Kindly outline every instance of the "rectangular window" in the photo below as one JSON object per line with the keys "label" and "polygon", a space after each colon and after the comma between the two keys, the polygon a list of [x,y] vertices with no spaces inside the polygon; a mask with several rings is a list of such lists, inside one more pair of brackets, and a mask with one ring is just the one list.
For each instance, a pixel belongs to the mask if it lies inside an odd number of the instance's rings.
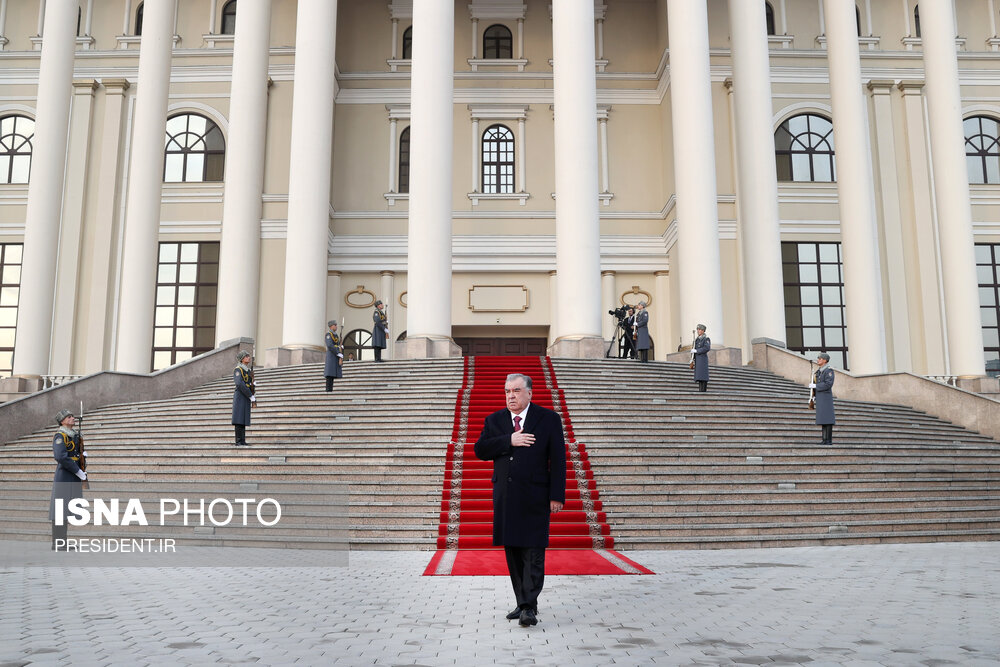
{"label": "rectangular window", "polygon": [[985,358],[987,362],[1000,360],[1000,330],[998,326],[1000,311],[1000,299],[998,299],[998,290],[1000,290],[1000,244],[975,244],[977,279],[979,289]]}
{"label": "rectangular window", "polygon": [[8,377],[12,374],[20,283],[23,244],[0,244],[0,377]]}
{"label": "rectangular window", "polygon": [[152,369],[158,370],[185,360],[214,348],[219,258],[219,242],[165,242],[159,244],[152,358]]}
{"label": "rectangular window", "polygon": [[839,243],[783,242],[782,247],[787,345],[789,349],[813,357],[820,352],[827,352],[831,358],[831,364],[845,370],[849,370],[847,339],[844,311],[843,280]]}

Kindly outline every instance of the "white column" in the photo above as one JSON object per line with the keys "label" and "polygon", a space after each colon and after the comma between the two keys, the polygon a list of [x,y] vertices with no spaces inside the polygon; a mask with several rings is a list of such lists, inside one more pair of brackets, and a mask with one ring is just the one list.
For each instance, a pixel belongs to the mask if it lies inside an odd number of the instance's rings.
{"label": "white column", "polygon": [[553,0],[553,69],[556,208],[556,243],[560,340],[550,348],[550,353],[560,356],[603,357],[600,312],[600,235],[598,205],[598,166],[597,139],[594,127],[596,116],[596,84],[594,42],[594,3],[575,0]]}
{"label": "white column", "polygon": [[850,370],[857,374],[883,373],[887,370],[880,270],[869,131],[861,82],[860,60],[857,36],[855,6],[853,0],[825,0],[828,57],[832,103],[841,234],[844,291]]}
{"label": "white column", "polygon": [[45,30],[49,37],[43,42],[40,59],[35,128],[26,218],[13,374],[31,376],[47,374],[49,367],[58,243],[68,136],[67,131],[69,119],[75,44],[77,0],[50,0],[45,15]]}
{"label": "white column", "polygon": [[382,271],[380,274],[380,285],[379,298],[383,301],[385,314],[389,323],[390,331],[387,337],[387,344],[386,348],[383,352],[383,359],[394,359],[394,342],[401,331],[399,324],[395,319],[394,304],[395,306],[394,271]]}
{"label": "white column", "polygon": [[524,18],[517,18],[517,30],[518,34],[517,38],[518,42],[517,57],[519,60],[524,58],[524,36],[523,32],[524,22]]}
{"label": "white column", "polygon": [[216,343],[239,337],[256,337],[259,289],[260,231],[264,171],[268,97],[268,76],[271,0],[257,0],[242,5],[235,36],[230,101],[230,121],[227,145],[217,308]]}
{"label": "white column", "polygon": [[[38,12],[37,33],[38,36],[44,36],[44,30],[46,7],[46,0],[40,0]],[[59,2],[57,6],[64,7],[67,12],[71,11],[71,6]],[[75,25],[74,27],[74,36],[75,34]],[[72,7],[76,7],[75,3]]]}
{"label": "white column", "polygon": [[881,260],[885,270],[882,283],[886,300],[884,311],[887,333],[888,371],[913,371],[910,342],[911,326],[907,293],[908,280],[905,263],[907,240],[903,228],[900,209],[899,176],[896,165],[896,149],[894,129],[899,125],[894,121],[891,96],[895,82],[891,80],[873,80],[866,84],[872,99],[874,132],[880,196]]}
{"label": "white column", "polygon": [[608,147],[608,119],[605,111],[605,115],[599,117],[600,143],[600,150],[601,186],[600,193],[609,193],[609,170]]}
{"label": "white column", "polygon": [[478,59],[478,19],[473,17],[471,21],[472,41],[472,48],[471,50],[473,59]]}
{"label": "white column", "polygon": [[397,127],[397,119],[390,116],[389,137],[389,183],[388,192],[392,193],[396,192],[396,176],[398,167],[397,162],[397,148],[398,144]]}
{"label": "white column", "polygon": [[0,0],[0,48],[1,50],[6,43],[5,33],[8,0]]}
{"label": "white column", "polygon": [[516,153],[517,171],[517,192],[522,193],[526,191],[526,178],[525,174],[526,168],[526,159],[525,152],[526,148],[525,137],[525,131],[526,121],[524,117],[518,118],[518,144]]}
{"label": "white column", "polygon": [[615,292],[615,271],[601,271],[601,278],[602,308],[602,338],[606,341],[610,341],[614,334],[616,322],[607,312],[615,309],[620,305],[617,300]]}
{"label": "white column", "polygon": [[556,271],[549,271],[549,277],[550,319],[549,346],[553,345],[559,336],[558,320],[559,316],[558,285],[558,277]]}
{"label": "white column", "polygon": [[681,329],[685,330],[700,322],[706,324],[714,344],[721,346],[727,343],[722,312],[721,267],[719,245],[715,154],[706,0],[668,0],[668,33],[670,56],[670,78],[677,208],[678,247],[684,258],[678,265]]}
{"label": "white column", "polygon": [[333,121],[335,82],[334,76],[337,0],[300,0],[298,4],[291,140],[291,164],[289,172],[289,191],[282,341],[282,347],[323,349],[323,339],[326,329],[326,300]]}
{"label": "white column", "polygon": [[398,49],[397,42],[398,44],[398,18],[391,18],[391,34],[392,38],[391,53],[391,59],[397,59]]}
{"label": "white column", "polygon": [[604,59],[604,19],[600,19],[596,21],[597,43],[597,51],[596,55],[597,59]]}
{"label": "white column", "polygon": [[729,0],[733,72],[733,88],[738,181],[739,212],[744,263],[744,277],[748,334],[750,339],[765,338],[785,343],[785,327],[779,217],[773,131],[769,53],[764,3]]}
{"label": "white column", "polygon": [[779,5],[780,7],[779,11],[780,15],[780,29],[782,35],[787,35],[787,25],[786,4],[785,0],[779,0]]}
{"label": "white column", "polygon": [[94,79],[73,80],[74,97],[71,110],[66,172],[70,176],[66,181],[63,193],[62,222],[60,227],[58,260],[50,365],[50,375],[65,375],[80,371],[79,354],[84,351],[81,342],[82,327],[78,327],[78,315],[82,309],[83,295],[79,290],[82,268],[87,262],[81,261],[82,256],[86,195],[92,178],[97,174],[88,170],[91,146],[94,93],[97,85]]}
{"label": "white column", "polygon": [[412,170],[410,178],[408,252],[407,357],[454,356],[461,353],[451,338],[452,229],[454,44],[454,3],[450,0],[424,0],[413,5],[413,51],[411,85],[411,154],[420,156],[421,168]]}
{"label": "white column", "polygon": [[926,84],[926,93],[934,187],[937,215],[940,232],[939,238],[945,299],[947,343],[951,374],[963,377],[984,376],[985,361],[975,263],[967,166],[965,160],[962,109],[955,39],[956,29],[950,3],[920,2],[921,22]]}
{"label": "white column", "polygon": [[158,251],[157,244],[162,192],[164,143],[172,49],[172,29],[176,0],[145,0],[143,34],[141,39],[137,90],[124,237],[116,369],[123,372],[146,373],[150,371],[155,301],[155,279]]}
{"label": "white column", "polygon": [[89,272],[91,290],[81,302],[83,310],[85,351],[82,356],[82,372],[86,374],[109,369],[113,351],[109,324],[113,319],[112,297],[115,287],[115,260],[121,223],[118,218],[121,174],[124,167],[121,152],[122,137],[126,126],[123,120],[127,89],[131,86],[125,78],[103,78],[104,106],[99,163],[100,167],[96,174],[96,187],[95,191],[96,208],[93,220],[93,238],[84,237],[83,254],[90,259],[84,263],[84,271]]}
{"label": "white column", "polygon": [[908,37],[913,36],[913,31],[911,27],[911,17],[908,0],[901,0],[904,23],[905,28],[904,35]]}
{"label": "white column", "polygon": [[[217,6],[218,0],[210,0],[209,7],[209,23],[208,34],[215,34],[216,30],[217,14]],[[251,4],[259,4],[257,1]],[[241,12],[241,20],[243,15]],[[251,3],[245,3],[246,5]],[[234,63],[234,69],[235,67],[235,61]]]}
{"label": "white column", "polygon": [[85,14],[84,33],[87,36],[91,36],[92,32],[93,12],[95,0],[87,0],[87,5]]}
{"label": "white column", "polygon": [[122,35],[127,35],[131,34],[130,32],[131,14],[132,0],[125,0],[124,7],[123,24]]}
{"label": "white column", "polygon": [[480,150],[481,141],[479,131],[479,122],[477,118],[472,118],[472,187],[471,192],[479,192],[480,188],[479,175],[481,171],[480,161],[481,157]]}
{"label": "white column", "polygon": [[654,342],[659,341],[654,347],[654,358],[666,359],[666,355],[674,351],[670,329],[671,317],[669,271],[656,271],[654,275],[654,294],[656,301],[653,318],[655,325],[655,338]]}

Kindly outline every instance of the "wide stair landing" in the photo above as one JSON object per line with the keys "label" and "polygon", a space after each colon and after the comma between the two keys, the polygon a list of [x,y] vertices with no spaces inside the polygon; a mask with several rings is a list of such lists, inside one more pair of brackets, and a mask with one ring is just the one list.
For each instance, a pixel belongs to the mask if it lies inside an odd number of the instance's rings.
{"label": "wide stair landing", "polygon": [[618,549],[722,548],[835,544],[985,540],[1000,540],[1000,445],[992,439],[903,406],[836,400],[837,419],[833,446],[819,446],[820,430],[807,406],[808,389],[759,369],[714,367],[708,394],[698,393],[687,365],[670,363],[642,364],[625,360],[585,361],[558,359],[552,362],[579,440],[587,442],[590,461]]}
{"label": "wide stair landing", "polygon": [[[84,427],[91,478],[140,495],[144,489],[179,489],[236,483],[255,484],[258,494],[315,489],[317,506],[323,503],[322,485],[339,482],[349,484],[349,538],[352,549],[432,549],[437,536],[446,447],[453,425],[455,398],[462,381],[462,359],[430,361],[349,362],[331,394],[324,391],[322,364],[256,370],[259,406],[254,409],[247,435],[251,448],[233,448],[233,428],[230,424],[233,389],[232,378],[222,378],[170,399],[114,405],[87,413]],[[47,503],[54,467],[50,448],[55,427],[19,439],[0,449],[0,510],[5,518],[2,531],[19,539],[48,539]],[[215,536],[198,535],[193,528],[176,527],[158,533],[192,544],[209,544],[225,538],[225,529],[217,529]],[[321,546],[330,540],[306,523],[296,533],[295,546]],[[269,544],[268,531],[262,531],[257,547]],[[85,536],[83,529],[72,529],[75,535]],[[44,492],[40,510],[38,494]]]}

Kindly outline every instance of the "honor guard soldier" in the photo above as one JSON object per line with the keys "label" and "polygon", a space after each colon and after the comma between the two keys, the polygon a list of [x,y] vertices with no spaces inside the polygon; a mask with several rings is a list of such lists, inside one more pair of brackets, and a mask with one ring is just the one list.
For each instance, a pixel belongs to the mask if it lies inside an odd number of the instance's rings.
{"label": "honor guard soldier", "polygon": [[344,345],[337,331],[338,325],[337,320],[330,320],[328,323],[328,331],[325,336],[326,352],[324,371],[326,386],[326,392],[332,392],[334,378],[343,378]]}
{"label": "honor guard soldier", "polygon": [[635,342],[635,347],[639,354],[641,362],[648,362],[648,354],[650,346],[650,338],[648,330],[649,313],[646,309],[646,301],[640,301],[637,306],[634,322],[634,326],[636,335]]}
{"label": "honor guard soldier", "polygon": [[711,343],[710,339],[706,334],[706,328],[704,324],[698,324],[696,328],[698,334],[694,342],[693,348],[694,360],[694,379],[698,384],[699,388],[699,392],[706,392],[709,379],[709,372],[708,353],[711,348]]}
{"label": "honor guard soldier", "polygon": [[372,346],[373,346],[376,362],[382,362],[382,351],[387,345],[387,336],[389,332],[389,327],[386,314],[384,310],[385,306],[381,300],[375,301],[375,310],[373,314]]}
{"label": "honor guard soldier", "polygon": [[[79,431],[73,428],[76,422],[75,417],[70,411],[63,409],[56,416],[56,421],[60,426],[53,440],[53,455],[57,465],[55,472],[50,507],[50,519],[52,523],[52,549],[66,545],[67,529],[65,517],[68,516],[67,506],[70,500],[82,497],[83,482],[87,480],[86,467],[86,456],[83,450],[82,438]],[[55,507],[57,502],[62,505],[63,525],[55,525]]]}
{"label": "honor guard soldier", "polygon": [[235,429],[235,446],[249,446],[245,438],[246,427],[251,423],[251,409],[256,403],[255,393],[256,389],[252,366],[252,356],[247,352],[241,350],[238,354],[238,364],[234,371],[233,377],[235,386],[233,399],[232,418],[232,424]]}
{"label": "honor guard soldier", "polygon": [[819,367],[815,377],[816,381],[810,384],[809,388],[815,391],[815,408],[816,414],[815,423],[822,426],[822,440],[821,445],[833,445],[832,433],[835,422],[835,413],[832,389],[835,379],[835,371],[828,366],[831,357],[826,353],[819,353],[816,362]]}

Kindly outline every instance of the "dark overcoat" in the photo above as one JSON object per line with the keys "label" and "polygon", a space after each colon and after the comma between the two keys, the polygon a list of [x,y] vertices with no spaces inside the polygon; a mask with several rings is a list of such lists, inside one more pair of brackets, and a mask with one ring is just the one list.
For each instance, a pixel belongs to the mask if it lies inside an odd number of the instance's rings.
{"label": "dark overcoat", "polygon": [[711,342],[709,336],[703,335],[696,338],[694,346],[695,356],[694,381],[709,381],[709,372],[708,353],[711,348]]}
{"label": "dark overcoat", "polygon": [[54,520],[54,508],[57,501],[63,503],[63,516],[68,516],[67,505],[70,499],[82,497],[82,482],[76,475],[81,469],[78,463],[80,455],[80,436],[78,430],[71,439],[60,431],[55,434],[52,445],[54,458],[57,464],[54,476],[50,506],[49,519]]}
{"label": "dark overcoat", "polygon": [[324,377],[343,378],[343,370],[339,360],[343,358],[344,347],[341,340],[339,334],[327,330],[325,338],[326,348],[326,353],[324,371]]}
{"label": "dark overcoat", "polygon": [[561,419],[555,412],[531,403],[522,430],[535,436],[535,443],[528,447],[513,447],[510,442],[513,431],[512,414],[505,408],[487,417],[474,450],[479,459],[495,463],[492,480],[494,516],[493,541],[494,546],[543,547],[548,546],[550,511],[550,500],[565,503],[566,487],[566,450]]}
{"label": "dark overcoat", "polygon": [[835,424],[834,398],[832,393],[832,389],[835,379],[835,372],[833,368],[826,366],[817,372],[817,378],[815,390],[815,410],[816,414],[815,423],[818,425],[828,425]]}
{"label": "dark overcoat", "polygon": [[376,308],[373,315],[372,346],[379,348],[386,348],[386,330],[388,327],[387,317],[384,310],[380,310]]}
{"label": "dark overcoat", "polygon": [[650,349],[650,338],[648,330],[649,312],[644,309],[637,312],[635,316],[635,322],[637,337],[635,343],[636,350],[646,350]]}
{"label": "dark overcoat", "polygon": [[233,399],[232,420],[232,425],[250,425],[251,421],[251,400],[250,402],[251,390],[249,384],[250,374],[237,367],[234,371],[234,381],[235,387]]}

